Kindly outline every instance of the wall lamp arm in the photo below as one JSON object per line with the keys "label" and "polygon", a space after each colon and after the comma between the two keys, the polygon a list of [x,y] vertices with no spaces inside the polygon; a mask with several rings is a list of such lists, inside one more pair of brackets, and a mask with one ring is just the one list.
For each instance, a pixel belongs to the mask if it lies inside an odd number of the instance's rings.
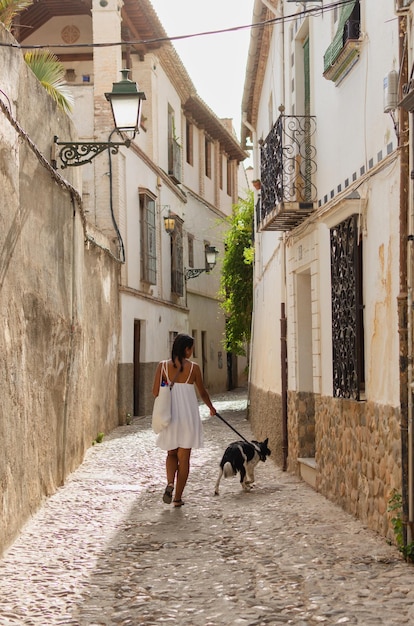
{"label": "wall lamp arm", "polygon": [[[57,168],[57,158],[61,159],[61,168],[81,166],[92,161],[95,157],[103,152],[107,149],[111,149],[112,154],[117,154],[120,146],[130,147],[131,139],[127,139],[121,142],[115,142],[111,141],[105,142],[94,142],[90,141],[80,142],[60,142],[57,136],[54,136],[51,159],[54,167]],[[61,149],[57,151],[56,146],[61,146]]]}

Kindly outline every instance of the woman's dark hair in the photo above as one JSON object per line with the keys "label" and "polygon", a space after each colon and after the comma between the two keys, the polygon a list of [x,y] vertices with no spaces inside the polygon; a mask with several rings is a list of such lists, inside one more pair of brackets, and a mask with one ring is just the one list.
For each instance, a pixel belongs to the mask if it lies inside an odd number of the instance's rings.
{"label": "woman's dark hair", "polygon": [[183,361],[185,357],[185,352],[186,348],[192,348],[194,343],[194,338],[186,334],[180,333],[175,338],[172,348],[172,355],[171,357],[175,368],[175,358],[178,358],[181,366],[179,371],[183,371]]}

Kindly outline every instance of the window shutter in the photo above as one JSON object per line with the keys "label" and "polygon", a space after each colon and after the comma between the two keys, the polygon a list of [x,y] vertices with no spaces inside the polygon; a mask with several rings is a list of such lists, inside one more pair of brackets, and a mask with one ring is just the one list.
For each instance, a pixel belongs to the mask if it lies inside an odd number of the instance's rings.
{"label": "window shutter", "polygon": [[344,46],[344,33],[345,25],[352,13],[356,4],[357,0],[353,0],[344,6],[342,8],[336,33],[332,42],[326,51],[324,57],[324,72],[326,72],[335,62]]}

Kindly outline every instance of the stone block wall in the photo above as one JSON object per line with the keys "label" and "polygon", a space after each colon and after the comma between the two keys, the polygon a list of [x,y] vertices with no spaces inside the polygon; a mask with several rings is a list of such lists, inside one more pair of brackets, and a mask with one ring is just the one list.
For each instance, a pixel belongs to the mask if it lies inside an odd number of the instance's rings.
{"label": "stone block wall", "polygon": [[248,415],[252,431],[256,440],[261,441],[268,437],[269,439],[269,447],[271,451],[271,460],[280,466],[283,466],[283,442],[282,419],[282,407],[281,396],[269,390],[263,390],[250,384],[249,389],[249,406]]}
{"label": "stone block wall", "polygon": [[288,470],[299,475],[300,472],[299,467],[298,458],[302,458],[315,457],[315,397],[313,393],[307,392],[296,392],[288,391],[288,398]]}
{"label": "stone block wall", "polygon": [[[359,519],[370,528],[391,541],[396,540],[390,521],[392,515],[387,510],[390,497],[394,489],[401,493],[401,451],[400,420],[398,408],[383,406],[370,402],[362,402],[288,391],[288,471],[299,475],[300,471],[297,459],[301,457],[316,457],[316,490],[345,510]],[[249,390],[249,418],[255,438],[260,440],[269,436],[272,453],[271,459],[279,466],[283,465],[282,434],[282,412],[281,397],[273,392],[260,389],[251,384]]]}
{"label": "stone block wall", "polygon": [[401,493],[401,446],[399,413],[398,409],[369,402],[362,402],[318,396],[315,400],[316,438],[317,490],[365,523],[372,529],[392,540],[394,536],[390,523],[390,515],[387,511],[389,497],[394,488]]}
{"label": "stone block wall", "polygon": [[[44,498],[53,493],[79,464],[99,432],[107,433],[118,424],[117,389],[117,366],[119,359],[119,264],[107,252],[109,246],[106,238],[98,245],[99,234],[87,225],[79,196],[80,176],[75,167],[65,173],[65,179],[49,165],[51,143],[56,133],[69,138],[73,130],[69,118],[61,112],[25,63],[20,49],[5,46],[0,48],[0,65],[3,69],[0,117],[0,300],[0,439],[2,447],[0,458],[0,552],[9,545],[29,516],[33,514]],[[0,26],[0,41],[11,42],[15,40]]]}

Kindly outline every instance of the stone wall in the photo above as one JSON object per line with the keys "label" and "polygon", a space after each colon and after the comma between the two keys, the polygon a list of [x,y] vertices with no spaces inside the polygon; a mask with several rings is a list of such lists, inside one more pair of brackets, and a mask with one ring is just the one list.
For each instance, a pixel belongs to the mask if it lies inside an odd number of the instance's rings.
{"label": "stone wall", "polygon": [[401,493],[401,441],[398,409],[369,402],[358,402],[350,400],[340,400],[328,397],[317,397],[315,401],[316,409],[316,434],[317,490],[368,525],[369,527],[392,540],[394,536],[387,511],[389,497],[394,488]]}
{"label": "stone wall", "polygon": [[[399,409],[370,402],[362,402],[288,391],[288,471],[300,475],[298,459],[302,457],[316,457],[316,490],[362,521],[366,525],[391,541],[396,540],[390,521],[391,514],[387,511],[389,499],[394,488],[401,493],[401,446]],[[260,440],[268,436],[272,453],[271,459],[281,467],[283,463],[281,409],[281,399],[279,395],[267,390],[262,390],[251,384],[249,394],[249,417],[255,438]]]}
{"label": "stone wall", "polygon": [[261,441],[268,437],[269,439],[269,447],[271,451],[271,460],[280,466],[283,466],[283,442],[282,419],[282,405],[280,395],[269,390],[265,391],[250,384],[249,387],[249,401],[248,416],[255,439]]}
{"label": "stone wall", "polygon": [[[79,464],[99,432],[107,433],[118,424],[117,389],[117,369],[119,345],[119,265],[107,251],[110,242],[87,226],[79,195],[80,175],[75,169],[65,172],[66,180],[49,166],[50,150],[54,134],[69,139],[72,131],[69,118],[61,112],[25,64],[21,51],[15,48],[1,47],[2,87],[0,114],[0,297],[0,438],[2,450],[0,457],[0,552],[12,541],[25,521],[32,515],[45,497],[53,493]],[[9,43],[15,40],[0,27],[0,41]]]}
{"label": "stone wall", "polygon": [[288,394],[288,467],[289,471],[300,474],[298,458],[304,458],[315,457],[315,395],[309,392],[295,392],[289,391]]}

